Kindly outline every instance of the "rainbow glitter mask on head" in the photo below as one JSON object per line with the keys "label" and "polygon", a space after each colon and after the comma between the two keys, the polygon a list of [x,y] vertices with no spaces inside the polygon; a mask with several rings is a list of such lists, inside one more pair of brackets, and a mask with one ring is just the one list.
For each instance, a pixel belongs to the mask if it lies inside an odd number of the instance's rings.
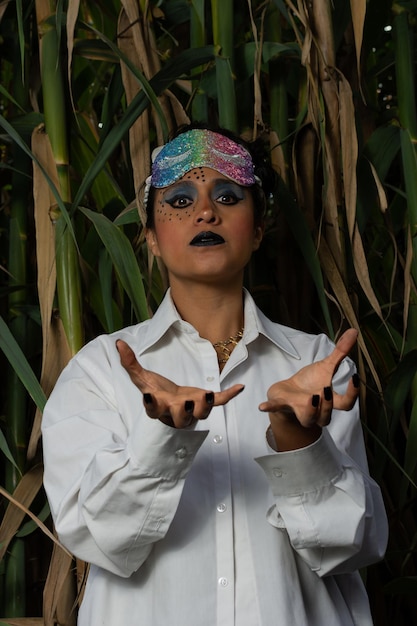
{"label": "rainbow glitter mask on head", "polygon": [[155,149],[152,156],[153,164],[150,184],[154,187],[161,188],[166,187],[177,181],[186,173],[197,167],[206,167],[216,170],[242,186],[250,186],[256,183],[257,179],[254,174],[254,166],[250,154],[244,147],[225,136],[206,129],[193,129],[180,135],[160,148]]}
{"label": "rainbow glitter mask on head", "polygon": [[155,149],[152,154],[152,174],[146,179],[143,200],[144,206],[146,211],[151,186],[158,188],[166,187],[174,183],[188,172],[197,167],[208,167],[217,171],[242,186],[249,186],[256,184],[262,186],[260,178],[254,174],[254,165],[250,153],[241,145],[229,138],[219,133],[204,129],[192,129],[181,134],[171,141],[164,145]]}

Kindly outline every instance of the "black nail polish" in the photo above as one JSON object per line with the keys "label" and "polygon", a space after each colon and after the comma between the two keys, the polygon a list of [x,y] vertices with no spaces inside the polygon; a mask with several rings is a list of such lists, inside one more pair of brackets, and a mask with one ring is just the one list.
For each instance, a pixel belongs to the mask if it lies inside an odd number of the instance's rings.
{"label": "black nail polish", "polygon": [[207,392],[205,396],[206,400],[206,403],[211,406],[212,405],[214,404],[214,393],[212,392]]}
{"label": "black nail polish", "polygon": [[320,397],[318,394],[314,394],[312,397],[312,406],[315,408],[319,407]]}
{"label": "black nail polish", "polygon": [[328,387],[325,387],[323,391],[325,400],[328,401],[332,400],[333,392],[332,393],[332,389],[329,385]]}
{"label": "black nail polish", "polygon": [[186,400],[188,401],[185,401],[184,408],[186,413],[192,414],[192,413],[194,409],[194,401],[190,400]]}
{"label": "black nail polish", "polygon": [[145,393],[144,392],[143,397],[145,404],[152,404],[153,400],[152,395],[149,393]]}
{"label": "black nail polish", "polygon": [[356,373],[354,373],[352,377],[352,381],[355,388],[359,388],[360,384],[360,382],[359,375]]}

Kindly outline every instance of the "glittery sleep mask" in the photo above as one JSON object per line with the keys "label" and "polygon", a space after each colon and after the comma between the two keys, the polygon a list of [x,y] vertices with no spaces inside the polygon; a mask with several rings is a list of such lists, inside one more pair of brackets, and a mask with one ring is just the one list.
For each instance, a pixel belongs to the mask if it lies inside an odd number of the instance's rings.
{"label": "glittery sleep mask", "polygon": [[204,129],[193,129],[179,135],[174,139],[163,146],[155,149],[152,154],[152,174],[146,181],[145,196],[144,201],[146,206],[150,186],[161,188],[169,186],[178,180],[186,173],[197,167],[208,167],[217,171],[242,186],[250,186],[256,183],[260,185],[260,180],[254,173],[254,167],[251,156],[245,148],[231,139],[219,133]]}

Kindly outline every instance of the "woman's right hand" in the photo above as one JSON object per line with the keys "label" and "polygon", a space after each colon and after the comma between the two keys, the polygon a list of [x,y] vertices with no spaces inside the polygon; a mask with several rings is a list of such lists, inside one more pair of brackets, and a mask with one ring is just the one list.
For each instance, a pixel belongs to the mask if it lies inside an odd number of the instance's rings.
{"label": "woman's right hand", "polygon": [[198,420],[207,418],[214,406],[224,405],[244,389],[243,385],[235,385],[221,392],[214,392],[195,387],[179,386],[170,380],[154,372],[144,369],[137,360],[133,351],[127,343],[122,340],[117,340],[116,345],[122,365],[126,370],[135,386],[142,392],[144,405],[147,414],[150,418],[157,419],[170,426],[177,428],[186,428]]}

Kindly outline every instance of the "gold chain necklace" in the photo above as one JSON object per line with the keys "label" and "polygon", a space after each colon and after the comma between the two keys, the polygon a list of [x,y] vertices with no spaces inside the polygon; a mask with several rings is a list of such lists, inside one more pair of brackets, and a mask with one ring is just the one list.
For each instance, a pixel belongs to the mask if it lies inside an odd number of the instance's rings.
{"label": "gold chain necklace", "polygon": [[217,353],[218,359],[219,364],[223,364],[228,361],[232,352],[234,348],[243,336],[244,328],[243,328],[234,335],[225,340],[216,342],[212,344],[215,349]]}

